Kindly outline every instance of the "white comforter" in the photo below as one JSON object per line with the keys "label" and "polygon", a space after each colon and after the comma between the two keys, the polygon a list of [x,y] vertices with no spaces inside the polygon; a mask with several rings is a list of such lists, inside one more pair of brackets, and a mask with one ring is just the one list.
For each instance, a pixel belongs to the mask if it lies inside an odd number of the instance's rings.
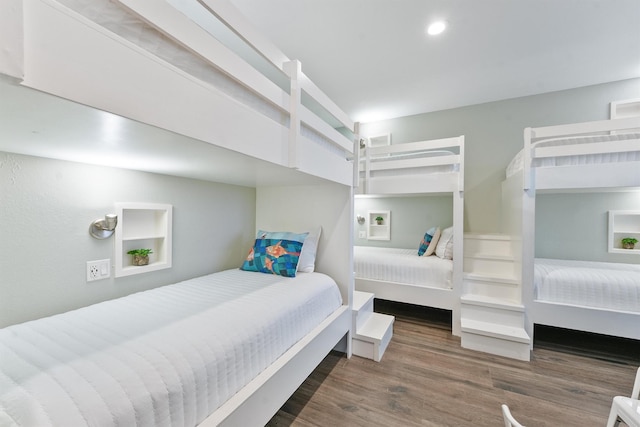
{"label": "white comforter", "polygon": [[341,297],[335,282],[327,276],[317,273],[301,273],[294,279],[237,270],[222,272],[87,307],[63,314],[5,328],[0,331],[0,426],[177,426],[192,426],[197,424],[268,366],[285,351],[341,305]]}
{"label": "white comforter", "polygon": [[545,301],[600,308],[636,312],[640,312],[640,265],[613,263],[548,259],[537,258],[535,262],[535,271],[534,278],[536,298]]}
{"label": "white comforter", "polygon": [[452,287],[452,276],[453,264],[451,260],[442,259],[434,255],[426,257],[417,255],[417,249],[386,248],[357,246],[354,249],[354,261],[355,277],[368,279],[449,289]]}

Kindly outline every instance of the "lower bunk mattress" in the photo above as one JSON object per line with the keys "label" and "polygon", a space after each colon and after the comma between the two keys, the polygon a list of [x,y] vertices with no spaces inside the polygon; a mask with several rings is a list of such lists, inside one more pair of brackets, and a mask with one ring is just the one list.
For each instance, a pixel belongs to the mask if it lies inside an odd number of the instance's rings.
{"label": "lower bunk mattress", "polygon": [[453,261],[435,256],[419,256],[416,249],[390,248],[354,246],[354,264],[355,278],[366,279],[448,289],[452,288]]}
{"label": "lower bunk mattress", "polygon": [[336,282],[322,273],[301,273],[292,278],[233,269],[104,302],[62,314],[0,329],[0,426],[195,426],[343,304]]}
{"label": "lower bunk mattress", "polygon": [[535,298],[540,301],[559,303],[621,311],[636,312],[640,313],[640,265],[616,263],[550,259],[537,258],[535,262],[534,277]]}

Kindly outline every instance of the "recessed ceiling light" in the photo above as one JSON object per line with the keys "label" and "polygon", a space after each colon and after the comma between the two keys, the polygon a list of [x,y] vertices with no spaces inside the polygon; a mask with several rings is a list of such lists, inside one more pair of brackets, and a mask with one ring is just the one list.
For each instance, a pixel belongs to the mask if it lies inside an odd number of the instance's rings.
{"label": "recessed ceiling light", "polygon": [[428,35],[437,35],[442,33],[446,28],[446,22],[444,21],[436,21],[428,26],[427,31]]}

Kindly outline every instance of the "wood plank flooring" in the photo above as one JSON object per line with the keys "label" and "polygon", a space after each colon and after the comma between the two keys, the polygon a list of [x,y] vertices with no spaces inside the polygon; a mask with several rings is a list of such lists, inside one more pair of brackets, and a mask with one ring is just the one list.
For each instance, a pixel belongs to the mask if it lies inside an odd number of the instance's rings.
{"label": "wood plank flooring", "polygon": [[615,347],[608,352],[601,348],[595,353],[572,346],[555,346],[552,342],[534,346],[531,362],[523,362],[460,348],[460,339],[451,335],[449,324],[441,319],[418,315],[416,311],[385,307],[381,309],[377,303],[376,310],[396,315],[393,338],[380,364],[354,355],[350,360],[340,353],[331,353],[269,422],[267,426],[408,426],[432,427],[439,426],[503,426],[500,405],[505,402],[519,421],[529,427],[572,427],[605,426],[613,395],[629,395],[640,358],[635,341],[620,354]]}

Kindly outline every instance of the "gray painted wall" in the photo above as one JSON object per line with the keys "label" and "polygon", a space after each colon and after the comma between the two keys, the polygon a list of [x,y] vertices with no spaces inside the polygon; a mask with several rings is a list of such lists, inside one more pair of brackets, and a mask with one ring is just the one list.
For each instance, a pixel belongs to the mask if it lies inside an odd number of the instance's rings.
{"label": "gray painted wall", "polygon": [[640,210],[640,191],[634,192],[583,193],[571,194],[537,194],[536,199],[536,257],[631,263],[640,263],[640,256],[633,254],[608,253],[608,210]]}
{"label": "gray painted wall", "polygon": [[501,182],[504,178],[504,171],[510,160],[523,146],[523,128],[605,119],[609,118],[609,103],[613,101],[640,97],[640,78],[622,81],[472,106],[405,117],[362,125],[361,132],[363,136],[391,132],[392,144],[461,135],[465,135],[465,231],[482,232],[500,232]]}
{"label": "gray painted wall", "polygon": [[[428,229],[435,226],[443,229],[452,225],[453,213],[453,198],[449,195],[433,196],[389,197],[356,197],[354,205],[354,244],[361,246],[370,246],[404,248],[414,248],[418,249],[420,241]],[[359,215],[366,217],[368,212],[377,210],[391,211],[391,240],[387,241],[369,240],[359,237],[359,232],[366,231],[366,224],[360,225],[355,218]]]}
{"label": "gray painted wall", "polygon": [[[146,173],[12,154],[0,152],[0,317],[0,327],[72,309],[139,291],[220,270],[239,266],[253,242],[255,229],[256,189]],[[88,228],[92,221],[114,211],[115,202],[135,202],[168,203],[173,205],[173,268],[121,278],[113,278],[86,283],[86,261],[111,258],[113,266],[114,239],[96,240],[89,235]]]}

